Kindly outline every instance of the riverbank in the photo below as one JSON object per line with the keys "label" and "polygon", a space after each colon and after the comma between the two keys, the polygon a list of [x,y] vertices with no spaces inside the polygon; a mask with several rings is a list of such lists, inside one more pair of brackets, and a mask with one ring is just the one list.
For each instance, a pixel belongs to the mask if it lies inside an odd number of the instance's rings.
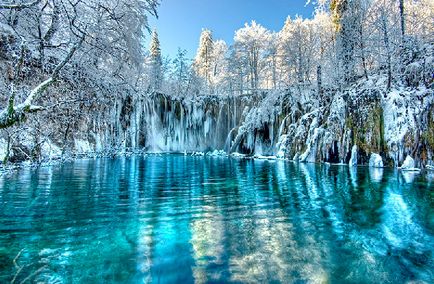
{"label": "riverbank", "polygon": [[134,150],[119,152],[114,151],[102,152],[78,153],[65,157],[55,157],[55,158],[38,162],[25,161],[18,163],[9,163],[6,165],[0,164],[0,176],[6,176],[22,169],[35,169],[60,165],[73,162],[79,160],[85,160],[103,158],[114,158],[147,157],[173,155],[191,157],[243,159],[250,160],[276,161],[289,162],[297,164],[317,164],[327,166],[333,166],[346,167],[350,169],[365,168],[371,168],[375,170],[388,169],[395,169],[398,171],[414,175],[432,175],[432,179],[434,180],[434,168],[430,167],[422,169],[412,168],[390,167],[386,166],[382,167],[371,167],[368,165],[354,165],[342,163],[316,162],[300,162],[299,160],[295,160],[273,156],[247,155],[248,154],[234,153],[228,154],[222,150],[218,151],[218,150],[207,152],[160,152],[150,153],[143,150],[140,151]]}

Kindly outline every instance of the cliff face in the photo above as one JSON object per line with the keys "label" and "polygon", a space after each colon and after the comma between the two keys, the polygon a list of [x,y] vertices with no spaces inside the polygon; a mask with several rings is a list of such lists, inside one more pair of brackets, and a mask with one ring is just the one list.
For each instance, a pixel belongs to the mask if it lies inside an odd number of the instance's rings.
{"label": "cliff face", "polygon": [[[331,103],[318,109],[304,114],[297,120],[290,119],[285,122],[285,130],[279,145],[279,155],[301,161],[314,162],[349,163],[353,146],[357,146],[357,158],[358,164],[368,164],[371,153],[379,153],[387,166],[400,166],[408,154],[415,157],[419,165],[426,165],[433,157],[432,135],[433,131],[433,108],[434,96],[432,90],[425,89],[401,90],[395,90],[388,92],[375,88],[361,88],[349,91],[337,92],[332,96]],[[288,117],[294,114],[293,110]]]}
{"label": "cliff face", "polygon": [[[101,136],[106,142],[99,142],[98,145],[110,145],[107,141],[111,141],[121,148],[144,149],[149,152],[184,152],[222,150],[228,153],[236,152],[251,155],[274,156],[308,162],[349,163],[353,151],[358,164],[368,164],[371,153],[377,153],[381,155],[386,166],[400,166],[408,155],[415,158],[417,166],[427,165],[433,158],[434,117],[433,112],[434,95],[432,89],[420,88],[387,91],[368,83],[344,91],[326,90],[321,96],[314,90],[293,90],[240,97],[206,97],[191,99],[177,99],[160,95],[134,100],[128,98],[117,104],[112,130]],[[98,151],[104,150],[93,147]]]}
{"label": "cliff face", "polygon": [[[289,89],[283,92],[261,93],[245,96],[230,97],[226,96],[213,96],[190,98],[171,97],[160,94],[142,96],[127,95],[97,110],[91,107],[88,111],[99,115],[83,114],[68,135],[55,132],[53,136],[46,139],[39,137],[40,156],[44,159],[75,153],[102,152],[121,152],[129,150],[140,150],[148,152],[205,152],[220,150],[230,153],[236,152],[249,155],[270,156],[308,162],[351,163],[368,164],[372,153],[381,154],[385,166],[401,166],[408,154],[414,158],[418,167],[434,163],[434,94],[432,89],[420,88],[385,90],[368,81],[361,85],[356,85],[346,90],[325,90],[320,94],[314,89]],[[10,156],[19,155],[18,146],[28,153],[33,144],[25,136]],[[0,154],[5,153],[5,149],[1,149]],[[1,144],[7,145],[4,139]]]}

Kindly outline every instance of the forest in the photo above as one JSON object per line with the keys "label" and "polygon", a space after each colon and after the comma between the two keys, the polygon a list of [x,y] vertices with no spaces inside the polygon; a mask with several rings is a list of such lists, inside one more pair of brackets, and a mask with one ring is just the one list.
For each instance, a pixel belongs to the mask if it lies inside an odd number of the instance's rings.
{"label": "forest", "polygon": [[[235,31],[233,45],[214,38],[212,31],[204,27],[199,37],[196,58],[188,58],[185,50],[180,49],[174,58],[163,57],[157,30],[151,28],[148,23],[149,17],[158,17],[159,0],[110,1],[94,0],[42,0],[37,1],[1,1],[0,6],[0,64],[1,72],[0,157],[4,164],[28,161],[37,163],[70,157],[78,154],[95,155],[115,154],[138,151],[146,152],[237,153],[244,155],[269,156],[314,162],[349,163],[353,151],[360,164],[367,164],[372,153],[379,154],[387,165],[400,166],[409,155],[420,166],[432,164],[434,144],[433,85],[433,34],[434,4],[428,0],[323,0],[306,5],[316,5],[312,18],[288,17],[280,31],[271,31],[254,21]],[[150,47],[145,46],[146,37],[151,37]]]}
{"label": "forest", "polygon": [[[0,0],[0,283],[299,283],[314,284],[337,283],[434,283],[434,0],[21,0]],[[187,51],[166,39],[193,34],[194,42]],[[227,24],[223,12],[235,17],[236,28]],[[162,24],[164,11],[172,16],[166,30]],[[190,20],[201,12],[198,23]],[[180,25],[177,15],[189,25]]]}

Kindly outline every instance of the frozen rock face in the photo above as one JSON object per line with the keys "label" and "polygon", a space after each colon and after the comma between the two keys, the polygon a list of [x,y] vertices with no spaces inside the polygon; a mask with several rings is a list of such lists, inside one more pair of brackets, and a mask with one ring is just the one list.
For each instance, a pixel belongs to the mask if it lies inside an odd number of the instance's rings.
{"label": "frozen rock face", "polygon": [[415,167],[415,162],[413,158],[409,156],[407,156],[401,167],[403,169],[414,169]]}
{"label": "frozen rock face", "polygon": [[1,139],[0,137],[0,162],[2,162],[5,158],[7,155],[7,141],[5,139]]}
{"label": "frozen rock face", "polygon": [[95,132],[94,136],[101,140],[100,145],[106,145],[109,140],[120,148],[144,149],[153,152],[185,152],[223,150],[230,154],[235,152],[249,155],[274,156],[281,158],[292,159],[298,154],[297,158],[302,162],[323,162],[368,165],[371,157],[369,153],[383,153],[383,166],[398,166],[409,153],[416,153],[415,159],[427,164],[433,158],[434,138],[434,118],[432,114],[434,101],[432,90],[422,88],[417,90],[394,90],[387,93],[370,81],[345,91],[329,90],[320,98],[315,89],[289,89],[284,92],[261,93],[235,97],[213,96],[189,98],[179,98],[161,95],[155,95],[138,99],[125,99],[116,103],[114,122],[109,131]]}
{"label": "frozen rock face", "polygon": [[400,165],[408,155],[412,155],[414,159],[418,161],[423,159],[426,164],[429,160],[433,160],[434,136],[434,99],[433,91],[422,87],[418,89],[410,91],[406,90],[394,90],[388,93],[382,101],[382,105],[384,120],[384,138],[389,156],[394,162],[395,166]]}
{"label": "frozen rock face", "polygon": [[[264,93],[257,93],[241,96],[219,96],[179,97],[160,94],[128,94],[102,106],[97,115],[84,115],[75,128],[50,140],[55,151],[47,151],[58,155],[59,151],[53,146],[57,145],[63,152],[97,152],[137,150],[149,152],[211,152],[215,150],[254,156],[274,156],[284,159],[292,159],[302,162],[315,162],[346,163],[352,165],[369,165],[371,158],[370,153],[380,153],[383,158],[381,166],[401,166],[408,155],[412,156],[416,164],[425,165],[434,162],[434,92],[427,88],[394,90],[387,92],[371,80],[342,91],[337,89],[326,89],[322,95],[315,89],[290,88],[284,91]],[[28,135],[24,135],[20,145],[13,145],[16,150],[18,146],[31,149],[32,145],[28,144]],[[33,151],[24,150],[27,154]]]}
{"label": "frozen rock face", "polygon": [[282,126],[283,115],[286,111],[285,106],[290,103],[290,95],[279,93],[271,93],[249,107],[244,108],[242,117],[237,128],[237,133],[233,138],[228,141],[229,143],[228,151],[261,156],[271,156],[276,155],[280,158],[284,158],[286,152],[285,143],[283,143],[284,137]]}
{"label": "frozen rock face", "polygon": [[45,160],[56,159],[60,158],[62,155],[62,150],[56,145],[51,142],[53,141],[48,140],[46,141],[44,141],[41,146],[41,158]]}
{"label": "frozen rock face", "polygon": [[[298,153],[300,161],[309,162],[323,162],[368,165],[370,158],[369,153],[382,153],[384,166],[399,166],[408,154],[414,153],[416,161],[426,165],[433,160],[434,138],[434,92],[423,87],[416,90],[393,90],[389,92],[375,87],[375,82],[367,82],[362,86],[358,86],[342,92],[330,90],[325,96],[331,97],[330,102],[318,101],[318,94],[307,90],[297,91],[293,90],[279,99],[284,107],[277,107],[277,112],[268,123],[278,121],[280,125],[274,149],[275,153],[280,157],[291,159]],[[261,125],[253,125],[251,132],[259,132],[267,122],[263,120]],[[265,104],[268,110],[273,109],[273,104]],[[257,149],[250,149],[253,153]]]}
{"label": "frozen rock face", "polygon": [[369,167],[374,168],[383,168],[384,166],[383,161],[381,156],[375,153],[372,153],[370,157],[369,163]]}
{"label": "frozen rock face", "polygon": [[355,144],[352,148],[350,161],[349,162],[349,166],[352,167],[357,166],[357,154],[358,154],[357,150],[357,146]]}
{"label": "frozen rock face", "polygon": [[[257,103],[261,101],[262,97],[256,96],[223,97],[213,96],[190,98],[177,98],[158,94],[136,100],[129,97],[117,104],[113,127],[103,139],[107,141],[114,140],[117,148],[124,149],[142,149],[149,152],[207,152],[217,150],[229,151],[231,142],[240,132],[251,134],[241,129],[240,125],[242,120],[254,110]],[[259,149],[263,140],[257,140],[254,135],[246,136],[250,139],[248,145],[242,145],[242,152],[246,152],[250,149],[255,147]]]}

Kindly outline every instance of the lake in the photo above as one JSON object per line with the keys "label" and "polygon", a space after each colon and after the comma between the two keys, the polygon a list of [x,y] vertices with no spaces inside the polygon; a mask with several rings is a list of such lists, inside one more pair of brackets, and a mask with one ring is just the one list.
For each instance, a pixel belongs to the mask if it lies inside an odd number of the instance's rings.
{"label": "lake", "polygon": [[344,166],[301,164],[284,161],[250,160],[221,157],[195,157],[180,155],[151,155],[125,158],[80,160],[69,163],[36,169],[25,169],[0,177],[0,283],[19,283],[23,281],[49,283],[253,283],[257,282],[292,283],[407,283],[413,281],[434,282],[434,177],[423,174],[402,173],[394,169],[370,169],[363,167],[352,169]]}

